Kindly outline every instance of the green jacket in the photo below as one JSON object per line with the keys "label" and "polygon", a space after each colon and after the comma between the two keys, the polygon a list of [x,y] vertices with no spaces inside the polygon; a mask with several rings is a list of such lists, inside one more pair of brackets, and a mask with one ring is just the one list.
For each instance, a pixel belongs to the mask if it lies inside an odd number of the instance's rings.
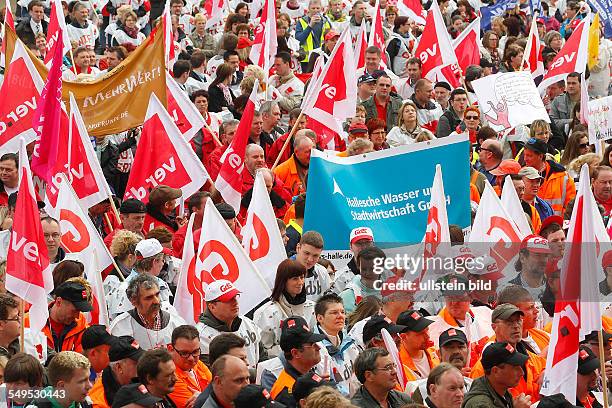
{"label": "green jacket", "polygon": [[464,397],[462,408],[513,408],[513,402],[512,397],[507,390],[503,398],[494,390],[485,375],[474,380],[469,391]]}
{"label": "green jacket", "polygon": [[[390,100],[387,105],[386,118],[386,129],[388,133],[393,127],[397,125],[398,121],[398,113],[401,107],[403,102],[401,98],[394,95],[390,95]],[[366,123],[369,119],[378,117],[378,112],[374,100],[375,94],[369,98],[361,103],[366,111]]]}

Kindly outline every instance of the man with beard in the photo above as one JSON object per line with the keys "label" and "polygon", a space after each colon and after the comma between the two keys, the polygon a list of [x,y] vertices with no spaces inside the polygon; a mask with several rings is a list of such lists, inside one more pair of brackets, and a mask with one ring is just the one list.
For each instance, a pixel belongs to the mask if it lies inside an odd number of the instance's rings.
{"label": "man with beard", "polygon": [[134,308],[119,315],[112,323],[110,327],[111,334],[118,336],[132,336],[146,350],[170,344],[173,330],[180,325],[186,324],[182,317],[161,309],[160,288],[156,277],[148,274],[144,273],[138,275],[129,282],[126,292],[128,297]]}
{"label": "man with beard", "polygon": [[[441,364],[449,364],[455,367],[458,371],[462,378],[462,385],[463,393],[467,393],[471,385],[473,380],[467,376],[470,372],[468,361],[468,343],[467,338],[462,330],[451,328],[440,334],[439,341],[440,346],[439,353]],[[412,395],[413,400],[418,403],[423,403],[423,398],[430,394],[430,386],[432,381],[440,373],[434,373],[435,367],[428,377],[407,383],[406,392]],[[436,408],[454,407],[454,405],[437,405],[434,400],[435,407],[428,405],[431,407]]]}
{"label": "man with beard", "polygon": [[308,172],[311,152],[315,145],[313,141],[308,136],[297,136],[294,141],[294,154],[287,160],[274,169],[274,173],[278,176],[294,197],[306,191],[306,186],[305,179]]}
{"label": "man with beard", "polygon": [[176,367],[171,355],[165,348],[160,348],[145,352],[138,362],[137,371],[139,380],[147,389],[149,393],[155,397],[161,398],[162,402],[158,403],[158,407],[163,408],[172,408],[177,407],[167,395],[173,392],[176,381]]}
{"label": "man with beard", "polygon": [[398,325],[406,326],[406,330],[400,334],[401,342],[401,346],[398,351],[403,366],[404,374],[404,378],[408,381],[414,381],[423,378],[427,378],[432,369],[439,364],[439,360],[429,336],[429,326],[434,322],[426,317],[419,311],[415,310],[408,310],[400,314],[397,320]]}
{"label": "man with beard", "polygon": [[[530,396],[532,401],[536,402],[539,398],[539,385],[538,380],[546,367],[546,360],[530,351],[521,343],[523,327],[524,312],[512,304],[505,303],[497,305],[492,314],[492,325],[495,335],[490,341],[500,341],[510,345],[514,349],[518,350],[519,353],[527,357],[522,365],[520,380],[513,385],[509,386],[511,394],[515,397],[522,395]],[[487,374],[486,369],[485,356],[489,348],[494,345],[490,344],[485,347],[481,360],[478,361],[471,370],[470,377],[475,379]]]}

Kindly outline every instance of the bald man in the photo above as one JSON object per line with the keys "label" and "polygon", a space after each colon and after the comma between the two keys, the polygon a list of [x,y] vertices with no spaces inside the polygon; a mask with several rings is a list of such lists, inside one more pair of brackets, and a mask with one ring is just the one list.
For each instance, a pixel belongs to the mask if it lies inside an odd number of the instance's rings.
{"label": "bald man", "polygon": [[308,136],[299,134],[294,141],[294,153],[289,159],[278,166],[274,172],[284,183],[290,191],[293,196],[298,195],[306,191],[305,179],[308,172],[311,152],[315,145],[312,139]]}
{"label": "bald man", "polygon": [[475,168],[486,176],[491,185],[496,185],[496,176],[490,173],[490,171],[498,167],[502,160],[503,154],[501,143],[499,141],[492,139],[486,139],[477,150],[479,157],[477,164],[476,162]]}

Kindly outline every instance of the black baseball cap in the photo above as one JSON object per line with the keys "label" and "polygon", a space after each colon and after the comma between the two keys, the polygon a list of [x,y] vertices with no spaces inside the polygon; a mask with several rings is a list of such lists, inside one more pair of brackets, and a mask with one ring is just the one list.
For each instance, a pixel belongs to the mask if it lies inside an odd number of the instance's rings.
{"label": "black baseball cap", "polygon": [[449,92],[453,90],[452,89],[449,83],[445,81],[439,81],[435,83],[434,88],[434,89],[439,87],[448,90]]}
{"label": "black baseball cap", "polygon": [[368,73],[361,75],[358,79],[358,85],[369,82],[374,82],[377,80],[370,74],[366,74]]}
{"label": "black baseball cap", "polygon": [[395,324],[389,319],[384,316],[380,315],[375,315],[370,318],[365,324],[363,328],[362,336],[364,344],[368,344],[372,339],[381,333],[382,329],[386,329],[390,334],[396,334],[404,332],[408,328],[405,326]]}
{"label": "black baseball cap", "polygon": [[143,384],[139,383],[131,383],[120,388],[115,395],[112,406],[112,408],[120,408],[131,404],[135,404],[146,407],[153,407],[160,402],[162,402],[162,399],[151,394]]}
{"label": "black baseball cap", "polygon": [[425,318],[423,314],[419,311],[415,310],[410,310],[401,312],[397,320],[398,324],[406,327],[406,331],[419,332],[423,330],[433,323],[433,320]]}
{"label": "black baseball cap", "polygon": [[236,218],[236,213],[234,209],[230,204],[224,203],[220,203],[215,205],[218,211],[224,220],[230,220]]}
{"label": "black baseball cap", "polygon": [[110,334],[107,330],[106,325],[92,325],[84,331],[81,339],[81,343],[84,350],[92,349],[101,345],[111,345],[115,341],[116,337]]}
{"label": "black baseball cap", "polygon": [[456,341],[467,345],[468,341],[466,336],[464,332],[458,329],[454,328],[450,328],[440,334],[439,339],[439,346],[440,348],[451,342]]}
{"label": "black baseball cap", "polygon": [[140,357],[144,354],[144,350],[140,347],[137,341],[131,336],[120,336],[115,338],[109,350],[109,358],[111,362],[114,362],[128,358],[129,358],[135,361],[138,361]]}
{"label": "black baseball cap", "polygon": [[292,316],[280,322],[280,326],[281,330],[280,343],[281,350],[288,352],[294,348],[299,348],[306,343],[315,343],[324,340],[326,336],[312,332],[303,317],[297,316]]}
{"label": "black baseball cap", "polygon": [[525,144],[525,148],[540,154],[546,154],[548,151],[548,147],[545,141],[531,137]]}
{"label": "black baseball cap", "polygon": [[286,408],[284,404],[272,400],[269,393],[262,385],[250,384],[241,389],[234,401],[234,408]]}
{"label": "black baseball cap", "polygon": [[587,375],[591,373],[600,367],[600,360],[593,352],[590,348],[585,346],[581,346],[579,350],[578,359],[578,368],[577,372],[583,375]]}
{"label": "black baseball cap", "polygon": [[515,366],[523,366],[528,359],[528,356],[517,351],[511,344],[504,342],[496,342],[487,346],[482,353],[481,362],[484,369],[488,370],[496,366],[503,364],[509,364]]}
{"label": "black baseball cap", "polygon": [[84,285],[78,282],[68,281],[59,285],[53,292],[55,296],[70,301],[80,312],[90,312],[93,308],[88,299],[87,291]]}
{"label": "black baseball cap", "polygon": [[131,198],[124,201],[123,202],[120,207],[119,210],[121,214],[128,214],[137,213],[142,214],[146,213],[146,205],[141,201],[137,199]]}
{"label": "black baseball cap", "polygon": [[[596,331],[592,331],[591,333],[585,336],[585,339],[580,343],[585,343],[593,340],[598,341],[598,332]],[[612,338],[612,334],[607,332],[604,330],[602,330],[602,334],[603,340],[604,343],[609,342]]]}
{"label": "black baseball cap", "polygon": [[467,278],[463,275],[455,273],[451,273],[444,276],[437,281],[440,283],[444,283],[445,285],[441,291],[443,296],[447,297],[454,296],[459,296],[466,295],[469,287],[469,282]]}
{"label": "black baseball cap", "polygon": [[318,387],[323,386],[329,386],[336,389],[336,384],[337,383],[325,380],[317,374],[312,372],[309,372],[304,375],[300,376],[293,385],[292,394],[295,400],[299,406],[299,401],[304,398],[308,397],[312,391]]}

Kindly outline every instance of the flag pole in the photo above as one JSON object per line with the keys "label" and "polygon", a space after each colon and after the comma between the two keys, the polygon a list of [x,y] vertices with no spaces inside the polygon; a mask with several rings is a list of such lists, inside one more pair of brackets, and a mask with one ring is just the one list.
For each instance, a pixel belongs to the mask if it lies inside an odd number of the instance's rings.
{"label": "flag pole", "polygon": [[603,404],[604,408],[608,408],[609,406],[608,396],[607,377],[605,371],[605,353],[603,341],[603,335],[602,330],[598,330],[598,341],[600,361],[600,371],[602,380],[603,396]]}
{"label": "flag pole", "polygon": [[303,115],[303,114],[301,111],[290,132],[281,149],[271,169],[272,171],[276,168],[279,163],[280,159],[282,155],[286,149],[290,141],[297,129],[297,127]]}
{"label": "flag pole", "polygon": [[24,352],[25,343],[24,332],[24,325],[25,305],[24,307],[25,300],[21,299],[19,306],[20,320],[20,352]]}

